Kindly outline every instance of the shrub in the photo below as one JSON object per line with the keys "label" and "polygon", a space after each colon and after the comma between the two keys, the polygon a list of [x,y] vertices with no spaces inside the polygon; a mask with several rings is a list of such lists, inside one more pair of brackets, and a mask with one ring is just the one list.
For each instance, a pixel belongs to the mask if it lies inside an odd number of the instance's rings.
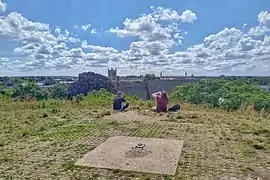
{"label": "shrub", "polygon": [[68,95],[68,86],[65,84],[56,84],[55,87],[54,85],[50,91],[51,95],[52,98],[59,99],[67,99]]}
{"label": "shrub", "polygon": [[84,94],[78,94],[76,97],[77,101],[80,102],[84,100],[85,98]]}
{"label": "shrub", "polygon": [[13,98],[17,98],[22,100],[29,99],[34,99],[38,100],[47,99],[49,98],[49,92],[45,91],[40,88],[34,83],[29,83],[25,85],[20,85],[19,87],[15,88],[15,90],[11,93],[11,97]]}
{"label": "shrub", "polygon": [[190,103],[203,105],[209,107],[219,107],[230,111],[235,110],[242,106],[244,104],[254,104],[255,110],[259,111],[263,109],[268,111],[270,108],[270,93],[266,92],[262,89],[249,83],[248,81],[244,80],[234,79],[236,80],[220,79],[215,79],[211,80],[203,80],[196,82],[190,83],[186,83],[176,87],[172,93],[171,97],[176,100],[181,100]]}

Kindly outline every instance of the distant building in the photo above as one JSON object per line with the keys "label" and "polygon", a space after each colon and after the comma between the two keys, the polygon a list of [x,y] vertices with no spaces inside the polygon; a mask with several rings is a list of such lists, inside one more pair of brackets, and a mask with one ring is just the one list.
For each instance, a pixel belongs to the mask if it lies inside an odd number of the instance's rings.
{"label": "distant building", "polygon": [[193,79],[194,75],[193,74],[190,76],[189,77],[186,71],[184,75],[165,75],[162,73],[160,73],[160,80],[178,80],[189,79]]}
{"label": "distant building", "polygon": [[[145,83],[145,76],[141,75],[142,76],[118,76],[117,73],[117,68],[108,68],[108,78],[113,84],[116,89],[122,89],[121,87],[129,85],[129,86],[133,86],[135,84],[141,83]],[[193,80],[195,79],[192,73],[191,77],[190,75],[189,77],[186,71],[183,75],[164,75],[161,71],[160,76],[161,77],[156,77],[156,81],[161,80],[167,81],[165,80],[171,81],[169,80],[178,81],[186,81]]]}
{"label": "distant building", "polygon": [[124,81],[128,82],[137,81],[143,81],[144,77],[142,76],[118,76],[117,73],[117,68],[113,69],[114,68],[109,69],[108,67],[108,77],[111,81],[115,83],[119,83],[119,81]]}
{"label": "distant building", "polygon": [[112,81],[116,81],[117,79],[117,68],[113,69],[114,68],[109,69],[108,67],[108,78]]}

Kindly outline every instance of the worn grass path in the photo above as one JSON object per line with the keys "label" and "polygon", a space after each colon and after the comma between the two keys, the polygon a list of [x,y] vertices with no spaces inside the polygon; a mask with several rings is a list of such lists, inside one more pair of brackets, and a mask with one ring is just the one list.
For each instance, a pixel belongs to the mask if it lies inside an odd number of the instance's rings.
{"label": "worn grass path", "polygon": [[[0,179],[99,179],[204,179],[247,179],[248,177],[265,179],[270,178],[270,118],[266,116],[244,112],[227,113],[221,110],[207,109],[190,105],[184,105],[181,113],[163,114],[153,114],[149,112],[130,112],[124,116],[107,113],[107,110],[94,111],[86,107],[78,107],[64,104],[62,107],[37,109],[27,108],[22,109],[9,107],[0,112]],[[76,167],[72,165],[85,154],[103,142],[109,137],[116,135],[122,135],[142,137],[170,138],[184,140],[184,145],[177,172],[176,177],[110,170]]]}

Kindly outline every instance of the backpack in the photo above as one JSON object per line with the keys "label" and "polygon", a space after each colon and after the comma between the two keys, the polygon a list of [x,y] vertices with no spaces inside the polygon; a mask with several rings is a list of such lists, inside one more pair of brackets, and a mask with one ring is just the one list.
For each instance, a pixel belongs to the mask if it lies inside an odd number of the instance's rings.
{"label": "backpack", "polygon": [[181,109],[179,108],[181,108],[179,104],[175,104],[177,105],[174,105],[167,110],[171,112],[176,112],[177,111]]}

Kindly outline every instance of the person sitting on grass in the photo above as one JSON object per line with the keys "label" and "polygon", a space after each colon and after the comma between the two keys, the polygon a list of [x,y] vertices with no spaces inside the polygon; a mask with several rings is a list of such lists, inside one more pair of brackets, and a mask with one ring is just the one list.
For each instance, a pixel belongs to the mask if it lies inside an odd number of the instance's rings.
{"label": "person sitting on grass", "polygon": [[[120,91],[118,91],[116,97],[114,98],[113,105],[113,109],[117,111],[124,111],[129,107],[129,103],[127,102],[126,101],[124,97],[123,96],[124,94]],[[127,103],[124,105],[122,105],[123,102]]]}
{"label": "person sitting on grass", "polygon": [[164,91],[159,91],[157,92],[152,94],[152,96],[156,102],[156,107],[153,108],[152,111],[157,112],[167,112],[167,107],[169,99],[167,93]]}

